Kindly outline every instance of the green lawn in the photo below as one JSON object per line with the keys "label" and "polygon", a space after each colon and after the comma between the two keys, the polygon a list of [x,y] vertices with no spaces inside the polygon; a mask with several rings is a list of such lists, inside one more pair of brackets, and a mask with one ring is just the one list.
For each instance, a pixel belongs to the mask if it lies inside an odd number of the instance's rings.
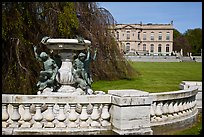
{"label": "green lawn", "polygon": [[108,90],[117,89],[136,89],[145,91],[150,92],[157,92],[174,91],[179,90],[179,84],[183,81],[202,81],[202,63],[196,62],[130,62],[130,63],[133,67],[135,69],[140,73],[140,76],[136,78],[129,80],[106,81],[95,81],[92,85],[93,90],[101,90],[107,92]]}
{"label": "green lawn", "polygon": [[174,133],[168,135],[202,135],[202,114],[199,114],[198,116],[198,120],[194,125],[193,123],[192,127],[179,131],[178,131]]}

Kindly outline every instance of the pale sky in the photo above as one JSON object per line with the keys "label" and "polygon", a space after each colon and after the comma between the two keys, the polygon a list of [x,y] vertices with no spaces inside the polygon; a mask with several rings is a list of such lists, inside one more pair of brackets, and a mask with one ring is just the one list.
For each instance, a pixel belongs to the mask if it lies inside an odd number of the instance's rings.
{"label": "pale sky", "polygon": [[107,9],[112,15],[119,25],[120,24],[138,24],[141,22],[145,24],[149,23],[158,24],[169,24],[173,19],[173,24],[174,28],[178,30],[179,32],[183,33],[189,29],[201,28],[202,30],[202,2],[98,2],[98,6]]}

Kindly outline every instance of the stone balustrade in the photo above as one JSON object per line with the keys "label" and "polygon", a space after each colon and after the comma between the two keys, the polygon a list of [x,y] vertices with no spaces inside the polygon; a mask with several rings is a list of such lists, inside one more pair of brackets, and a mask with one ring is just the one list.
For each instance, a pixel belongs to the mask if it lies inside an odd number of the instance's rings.
{"label": "stone balustrade", "polygon": [[5,134],[13,133],[18,134],[22,134],[28,130],[35,133],[40,134],[47,129],[51,129],[56,130],[56,132],[64,130],[65,133],[69,130],[78,132],[81,131],[93,131],[109,130],[111,125],[110,120],[110,115],[109,111],[111,100],[111,95],[95,95],[73,96],[69,96],[47,95],[18,95],[2,94],[2,129],[6,129],[1,132],[5,132]]}
{"label": "stone balustrade", "polygon": [[196,96],[197,106],[199,112],[202,113],[202,82],[196,81],[183,81],[179,84],[179,88],[181,89],[185,89],[183,90],[191,88],[195,87],[193,88],[198,88],[198,92]]}
{"label": "stone balustrade", "polygon": [[102,95],[27,95],[2,94],[2,134],[11,135],[28,135],[32,134],[41,135],[56,134],[56,135],[97,134],[121,134],[119,135],[128,134],[164,134],[170,130],[172,130],[185,127],[193,124],[196,120],[198,112],[197,100],[196,96],[199,90],[197,86],[191,86],[189,88],[177,91],[154,93],[150,93],[138,90],[109,90],[108,94]]}
{"label": "stone balustrade", "polygon": [[186,89],[194,87],[199,89],[198,90],[198,91],[202,91],[202,82],[190,81],[182,81],[179,85],[180,90],[181,89]]}
{"label": "stone balustrade", "polygon": [[[174,91],[170,92],[154,93],[150,93],[150,96],[153,100],[151,105],[150,116],[151,128],[153,129],[154,133],[159,132],[159,133],[164,132],[169,130],[168,125],[171,126],[171,130],[172,128],[174,129],[183,128],[189,124],[193,123],[196,119],[198,112],[198,110],[196,104],[196,95],[198,91],[198,89],[194,87],[195,88],[191,88],[184,90]],[[166,128],[161,129],[161,126],[166,127]]]}

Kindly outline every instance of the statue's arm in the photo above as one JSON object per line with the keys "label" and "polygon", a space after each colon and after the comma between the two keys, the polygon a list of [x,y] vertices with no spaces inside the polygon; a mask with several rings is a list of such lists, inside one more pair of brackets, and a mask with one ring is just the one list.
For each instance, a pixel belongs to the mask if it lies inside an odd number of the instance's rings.
{"label": "statue's arm", "polygon": [[86,61],[90,59],[90,47],[88,47],[87,50],[87,56]]}
{"label": "statue's arm", "polygon": [[93,60],[97,59],[96,58],[97,52],[97,48],[94,52],[94,55]]}
{"label": "statue's arm", "polygon": [[42,61],[40,57],[39,56],[36,51],[37,51],[37,47],[36,46],[32,47],[34,48],[34,53],[36,58],[40,61]]}
{"label": "statue's arm", "polygon": [[57,64],[53,61],[53,64],[54,70],[53,74],[51,78],[52,79],[54,80],[58,70],[58,68]]}

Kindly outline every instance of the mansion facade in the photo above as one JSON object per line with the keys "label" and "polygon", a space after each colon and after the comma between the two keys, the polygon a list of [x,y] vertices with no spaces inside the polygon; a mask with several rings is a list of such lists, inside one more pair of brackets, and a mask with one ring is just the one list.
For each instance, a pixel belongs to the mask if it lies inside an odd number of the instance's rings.
{"label": "mansion facade", "polygon": [[113,28],[112,26],[111,30],[118,43],[120,50],[126,54],[131,53],[135,53],[138,55],[165,55],[169,56],[172,54],[173,50],[173,22],[169,23],[171,24],[150,24],[152,23],[146,24],[141,24],[143,23],[137,24],[116,24]]}

